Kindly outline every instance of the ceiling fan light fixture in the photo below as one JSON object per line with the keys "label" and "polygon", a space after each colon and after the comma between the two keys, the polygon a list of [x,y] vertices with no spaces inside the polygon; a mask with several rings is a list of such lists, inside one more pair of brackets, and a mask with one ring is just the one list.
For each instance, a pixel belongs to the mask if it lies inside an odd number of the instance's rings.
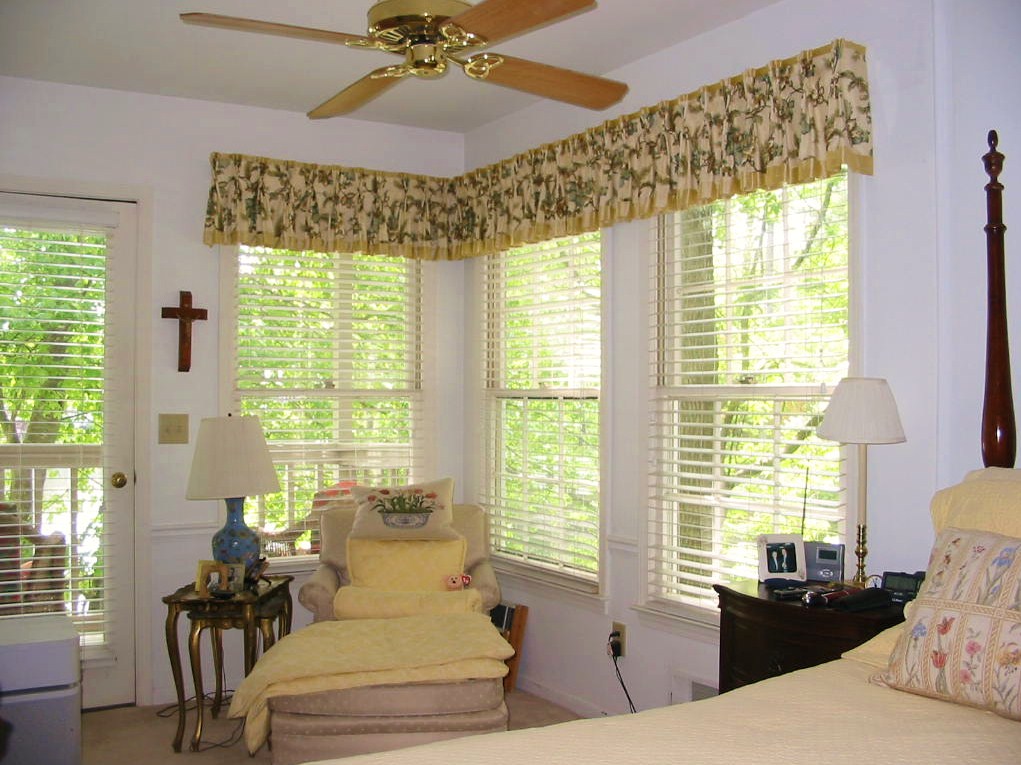
{"label": "ceiling fan light fixture", "polygon": [[380,0],[368,10],[368,36],[390,44],[406,44],[411,37],[438,37],[439,27],[449,19],[472,7],[462,0]]}
{"label": "ceiling fan light fixture", "polygon": [[416,75],[427,78],[441,76],[446,72],[447,62],[442,46],[431,43],[417,43],[409,46],[407,54],[407,64],[413,68]]}

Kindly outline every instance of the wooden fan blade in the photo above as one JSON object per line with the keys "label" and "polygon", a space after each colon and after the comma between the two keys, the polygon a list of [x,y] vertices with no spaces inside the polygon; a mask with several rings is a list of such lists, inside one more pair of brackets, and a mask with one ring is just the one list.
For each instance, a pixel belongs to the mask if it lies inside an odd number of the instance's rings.
{"label": "wooden fan blade", "polygon": [[391,88],[399,82],[401,78],[396,76],[373,76],[385,72],[388,68],[381,68],[365,76],[309,112],[307,116],[312,119],[326,118],[348,113],[355,110]]}
{"label": "wooden fan blade", "polygon": [[[536,95],[592,109],[604,109],[621,100],[628,90],[628,84],[579,72],[500,54],[483,53],[469,58],[464,62],[465,70],[472,77]],[[471,73],[473,61],[477,63],[479,73]]]}
{"label": "wooden fan blade", "polygon": [[375,47],[375,43],[372,39],[358,35],[319,29],[206,13],[184,13],[179,15],[183,22],[190,24],[250,32],[269,34],[301,39],[341,44],[351,43]]}
{"label": "wooden fan blade", "polygon": [[596,6],[595,0],[483,0],[471,8],[450,19],[449,22],[466,31],[482,37],[489,43],[494,43],[543,25],[553,22],[582,10],[588,10]]}

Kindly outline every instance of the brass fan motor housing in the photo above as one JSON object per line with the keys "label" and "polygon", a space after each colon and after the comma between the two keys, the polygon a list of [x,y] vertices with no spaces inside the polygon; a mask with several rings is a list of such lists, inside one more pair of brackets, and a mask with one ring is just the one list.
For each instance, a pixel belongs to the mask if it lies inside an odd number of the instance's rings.
{"label": "brass fan motor housing", "polygon": [[413,44],[428,43],[437,44],[449,50],[451,46],[441,31],[441,27],[449,19],[471,8],[471,4],[462,0],[380,0],[368,10],[368,35],[390,50],[402,50]]}

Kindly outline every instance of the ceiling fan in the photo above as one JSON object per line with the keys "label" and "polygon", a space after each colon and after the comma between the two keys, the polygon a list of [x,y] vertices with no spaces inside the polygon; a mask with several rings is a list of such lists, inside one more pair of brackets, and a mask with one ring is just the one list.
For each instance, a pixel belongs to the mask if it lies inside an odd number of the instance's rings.
{"label": "ceiling fan", "polygon": [[185,23],[298,38],[380,50],[404,56],[404,63],[378,68],[307,113],[312,120],[350,113],[391,88],[407,76],[434,78],[444,75],[450,62],[462,68],[469,77],[590,109],[604,109],[622,99],[629,87],[624,83],[502,54],[482,52],[478,49],[596,6],[595,0],[482,0],[474,5],[462,0],[379,0],[368,10],[368,31],[366,36],[207,13],[184,13],[179,16]]}

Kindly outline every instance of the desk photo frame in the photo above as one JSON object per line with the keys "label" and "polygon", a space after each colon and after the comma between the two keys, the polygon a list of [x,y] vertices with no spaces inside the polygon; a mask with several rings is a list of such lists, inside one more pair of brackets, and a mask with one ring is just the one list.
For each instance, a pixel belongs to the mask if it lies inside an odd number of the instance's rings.
{"label": "desk photo frame", "polygon": [[807,564],[803,536],[796,534],[772,534],[758,536],[759,580],[764,581],[768,579],[785,579],[803,581],[807,580]]}

